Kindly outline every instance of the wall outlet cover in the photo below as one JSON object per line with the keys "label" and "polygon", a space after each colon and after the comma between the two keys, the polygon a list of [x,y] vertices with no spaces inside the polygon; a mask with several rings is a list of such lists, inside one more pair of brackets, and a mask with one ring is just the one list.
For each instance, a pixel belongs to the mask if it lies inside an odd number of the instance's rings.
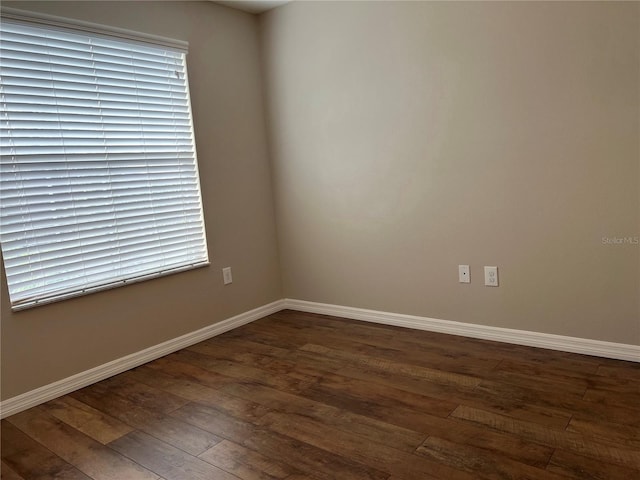
{"label": "wall outlet cover", "polygon": [[498,275],[498,266],[484,266],[485,282],[485,286],[490,286],[495,287],[499,286]]}

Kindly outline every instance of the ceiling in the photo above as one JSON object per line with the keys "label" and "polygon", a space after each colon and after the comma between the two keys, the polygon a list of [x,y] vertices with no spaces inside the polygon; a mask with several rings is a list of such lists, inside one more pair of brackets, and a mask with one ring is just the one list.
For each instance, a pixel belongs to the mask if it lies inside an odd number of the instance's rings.
{"label": "ceiling", "polygon": [[211,0],[215,3],[223,5],[232,8],[255,14],[258,14],[290,2],[292,0],[231,0],[223,1]]}

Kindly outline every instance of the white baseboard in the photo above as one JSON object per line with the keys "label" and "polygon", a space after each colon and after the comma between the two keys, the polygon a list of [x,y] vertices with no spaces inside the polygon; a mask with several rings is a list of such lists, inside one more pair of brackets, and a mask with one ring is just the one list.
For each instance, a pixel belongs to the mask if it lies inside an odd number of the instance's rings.
{"label": "white baseboard", "polygon": [[321,314],[402,327],[535,347],[636,362],[640,362],[640,346],[511,329],[472,324],[417,316],[393,313],[292,299],[282,299],[235,316],[212,325],[115,360],[72,376],[0,402],[0,418],[4,418],[107,378],[256,320],[285,309]]}
{"label": "white baseboard", "polygon": [[334,316],[389,325],[449,334],[515,344],[609,358],[636,362],[640,362],[640,346],[557,335],[474,324],[371,310],[291,299],[284,299],[284,308],[300,311]]}
{"label": "white baseboard", "polygon": [[207,339],[218,335],[276,312],[284,309],[284,300],[279,300],[192,332],[88,370],[0,402],[0,419],[40,404],[120,373]]}

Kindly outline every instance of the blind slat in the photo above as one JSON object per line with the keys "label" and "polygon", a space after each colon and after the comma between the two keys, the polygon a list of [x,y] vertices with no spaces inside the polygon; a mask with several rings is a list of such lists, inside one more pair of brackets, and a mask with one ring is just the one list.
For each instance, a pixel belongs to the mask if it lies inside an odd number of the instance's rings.
{"label": "blind slat", "polygon": [[[18,288],[23,291],[36,289],[32,285],[37,282],[37,288],[41,289],[41,295],[47,295],[62,287],[66,289],[75,284],[80,280],[83,282],[82,290],[96,284],[95,280],[102,280],[107,273],[111,271],[111,283],[140,275],[145,275],[171,268],[195,264],[189,260],[193,257],[192,250],[179,247],[171,250],[167,249],[164,261],[158,261],[158,250],[151,251],[142,255],[138,252],[132,252],[122,256],[115,265],[106,259],[101,263],[97,262],[90,266],[76,270],[64,271],[52,277],[46,277],[26,276],[19,281]],[[123,271],[127,271],[130,275],[121,275]],[[181,260],[180,264],[175,260]]]}
{"label": "blind slat", "polygon": [[39,265],[50,267],[54,266],[60,269],[85,268],[94,260],[100,258],[112,259],[113,242],[117,242],[117,248],[120,260],[123,254],[134,252],[143,253],[149,249],[157,247],[161,239],[163,249],[172,246],[194,246],[199,244],[198,228],[195,226],[190,229],[160,231],[154,232],[152,236],[131,235],[122,237],[118,235],[111,239],[105,237],[102,242],[72,244],[59,249],[44,251],[40,248],[35,248],[31,251],[27,250],[25,257],[6,263],[6,268],[12,275],[17,273],[30,271],[33,263],[27,259],[31,257],[37,257]]}
{"label": "blind slat", "polygon": [[[61,235],[69,233],[78,233],[87,234],[91,231],[114,227],[116,220],[112,215],[106,218],[98,218],[94,217],[91,221],[67,225],[61,225],[49,226],[45,225],[35,226],[27,231],[15,229],[4,233],[5,245],[8,249],[15,241],[18,247],[38,241],[45,243],[54,242]],[[153,215],[120,215],[117,220],[118,228],[126,229],[133,226],[137,229],[139,224],[143,227],[166,222],[178,223],[182,221],[188,223],[196,223],[201,221],[198,209],[178,211],[156,212]]]}
{"label": "blind slat", "polygon": [[9,216],[6,227],[3,224],[3,232],[12,233],[25,228],[29,228],[35,231],[39,229],[48,229],[57,226],[63,226],[74,222],[78,224],[89,223],[99,220],[110,220],[121,221],[128,218],[132,219],[137,218],[145,219],[160,214],[170,214],[184,212],[185,214],[192,213],[196,208],[184,205],[179,208],[169,207],[156,208],[151,213],[148,208],[139,208],[121,209],[117,211],[111,210],[81,212],[67,216],[60,214],[56,217],[42,213],[23,215]]}

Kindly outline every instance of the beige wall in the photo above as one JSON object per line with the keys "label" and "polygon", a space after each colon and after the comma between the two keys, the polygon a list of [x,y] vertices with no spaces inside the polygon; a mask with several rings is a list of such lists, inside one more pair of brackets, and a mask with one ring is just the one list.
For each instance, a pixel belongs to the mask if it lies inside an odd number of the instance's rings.
{"label": "beige wall", "polygon": [[[639,3],[525,2],[295,2],[260,17],[277,221],[285,297],[496,326],[640,345],[640,245],[604,246],[601,237],[640,236],[639,161]],[[483,287],[482,265],[497,265],[500,270],[500,288]],[[457,282],[457,264],[471,264],[471,285]]]}
{"label": "beige wall", "polygon": [[[281,298],[282,294],[278,266],[274,219],[265,134],[256,17],[207,2],[134,2],[24,3],[2,2],[6,5],[86,20],[189,41],[188,67],[205,218],[211,262],[210,267],[12,314],[9,307],[4,271],[1,276],[2,308],[2,398],[6,399],[208,325]],[[233,267],[234,284],[224,287],[221,273],[222,266]]]}

